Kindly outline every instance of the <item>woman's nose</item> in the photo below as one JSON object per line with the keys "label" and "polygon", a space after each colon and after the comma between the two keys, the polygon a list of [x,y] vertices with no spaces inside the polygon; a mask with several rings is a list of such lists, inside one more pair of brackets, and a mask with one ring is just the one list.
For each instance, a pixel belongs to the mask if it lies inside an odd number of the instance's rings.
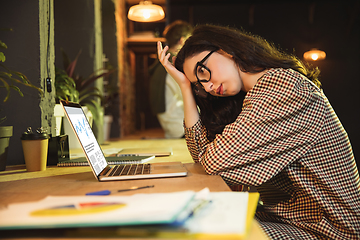
{"label": "woman's nose", "polygon": [[204,88],[206,92],[210,92],[213,91],[213,82],[212,84],[209,80],[209,82],[202,83]]}

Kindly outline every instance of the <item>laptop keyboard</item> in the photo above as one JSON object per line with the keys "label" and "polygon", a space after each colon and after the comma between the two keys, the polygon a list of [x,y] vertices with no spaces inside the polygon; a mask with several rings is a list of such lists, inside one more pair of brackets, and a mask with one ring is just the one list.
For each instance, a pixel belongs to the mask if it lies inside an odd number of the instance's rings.
{"label": "laptop keyboard", "polygon": [[125,164],[123,165],[117,165],[113,167],[108,175],[109,176],[116,176],[129,175],[133,175],[150,174],[150,165],[152,164]]}

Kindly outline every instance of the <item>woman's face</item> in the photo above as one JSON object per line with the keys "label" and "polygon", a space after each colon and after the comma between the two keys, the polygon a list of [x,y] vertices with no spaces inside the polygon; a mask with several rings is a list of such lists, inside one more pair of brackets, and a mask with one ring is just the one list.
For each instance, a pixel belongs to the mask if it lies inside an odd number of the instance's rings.
{"label": "woman's face", "polygon": [[221,97],[232,96],[238,94],[243,87],[243,83],[240,76],[241,72],[239,68],[234,61],[230,55],[223,52],[214,52],[209,55],[210,51],[205,51],[185,59],[183,67],[185,75],[191,82],[196,84],[200,81],[205,91],[215,96],[223,96]]}

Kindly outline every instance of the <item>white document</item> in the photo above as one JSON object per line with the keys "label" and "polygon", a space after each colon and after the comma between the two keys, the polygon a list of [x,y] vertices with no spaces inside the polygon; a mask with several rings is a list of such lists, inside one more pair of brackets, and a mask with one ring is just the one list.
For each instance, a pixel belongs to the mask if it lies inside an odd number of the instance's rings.
{"label": "white document", "polygon": [[185,192],[142,194],[137,194],[130,196],[56,196],[49,196],[42,200],[34,202],[12,204],[0,210],[0,229],[15,229],[38,228],[61,227],[78,227],[101,226],[117,226],[147,224],[160,224],[172,223],[189,203],[190,203],[196,193],[192,191],[183,191]]}
{"label": "white document", "polygon": [[[249,193],[245,192],[210,192],[208,187],[198,192],[188,191],[171,193],[137,194],[130,196],[66,196],[62,197],[50,196],[40,201],[14,204],[0,210],[0,230],[9,229],[20,229],[62,227],[79,227],[122,226],[137,232],[140,226],[143,234],[149,227],[144,228],[139,225],[154,224],[150,233],[161,232],[174,233],[178,236],[189,237],[203,234],[221,238],[227,235],[235,235],[240,236],[246,234],[246,225]],[[156,224],[162,224],[157,229]]]}
{"label": "white document", "polygon": [[245,233],[246,229],[246,224],[248,204],[248,192],[210,192],[208,198],[210,202],[194,213],[194,215],[185,222],[183,227],[188,230],[192,234],[235,234],[240,235]]}
{"label": "white document", "polygon": [[243,235],[246,231],[246,223],[248,211],[248,202],[249,196],[248,192],[210,192],[208,188],[206,188],[196,193],[194,198],[184,211],[180,214],[175,223],[181,225],[181,229],[186,229],[188,235],[199,234],[222,235]]}

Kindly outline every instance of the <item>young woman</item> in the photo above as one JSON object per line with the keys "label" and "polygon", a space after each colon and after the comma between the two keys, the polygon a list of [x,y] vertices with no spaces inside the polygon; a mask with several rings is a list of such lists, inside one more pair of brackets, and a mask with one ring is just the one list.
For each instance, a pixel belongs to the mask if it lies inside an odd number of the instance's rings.
{"label": "young woman", "polygon": [[319,69],[308,69],[294,56],[283,53],[261,38],[238,30],[217,26],[203,25],[195,28],[193,33],[178,54],[174,66],[169,62],[170,55],[166,54],[167,48],[158,43],[159,60],[180,86],[184,101],[184,116],[185,136],[189,150],[195,162],[200,162],[208,174],[220,175],[229,185],[244,185],[256,187],[264,207],[255,214],[265,232],[273,239],[360,239],[360,189],[359,176],[349,140],[345,131],[326,97],[320,89],[320,83],[317,78],[319,74]]}

